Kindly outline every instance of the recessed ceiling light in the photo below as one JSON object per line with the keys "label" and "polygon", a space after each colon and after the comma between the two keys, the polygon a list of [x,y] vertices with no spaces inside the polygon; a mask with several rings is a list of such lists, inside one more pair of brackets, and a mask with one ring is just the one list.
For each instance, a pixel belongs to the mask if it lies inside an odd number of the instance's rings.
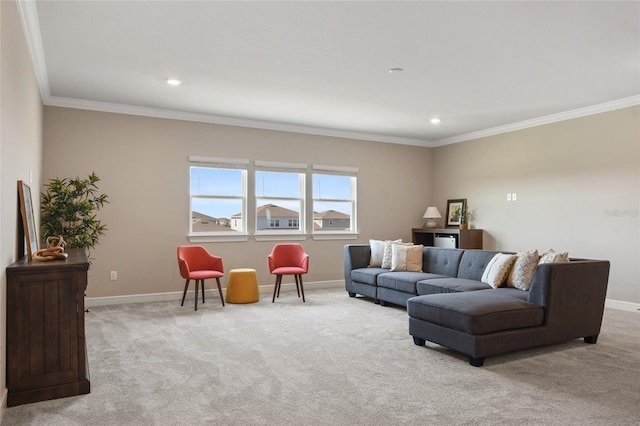
{"label": "recessed ceiling light", "polygon": [[438,118],[432,118],[430,121],[433,125],[438,124],[442,121]]}
{"label": "recessed ceiling light", "polygon": [[166,81],[166,83],[172,86],[177,86],[181,84],[182,82],[183,81],[176,79],[172,78],[168,78],[164,81]]}
{"label": "recessed ceiling light", "polygon": [[389,73],[396,73],[403,72],[404,70],[404,69],[400,67],[396,67],[388,70]]}

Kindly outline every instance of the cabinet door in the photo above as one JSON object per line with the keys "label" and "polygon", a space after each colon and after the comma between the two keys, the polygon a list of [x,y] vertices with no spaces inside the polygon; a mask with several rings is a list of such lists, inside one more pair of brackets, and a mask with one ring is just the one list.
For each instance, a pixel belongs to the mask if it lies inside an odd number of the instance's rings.
{"label": "cabinet door", "polygon": [[24,274],[13,277],[7,285],[7,365],[8,371],[7,386],[10,391],[26,390],[78,381],[78,291],[77,274],[72,271],[57,271],[44,274]]}

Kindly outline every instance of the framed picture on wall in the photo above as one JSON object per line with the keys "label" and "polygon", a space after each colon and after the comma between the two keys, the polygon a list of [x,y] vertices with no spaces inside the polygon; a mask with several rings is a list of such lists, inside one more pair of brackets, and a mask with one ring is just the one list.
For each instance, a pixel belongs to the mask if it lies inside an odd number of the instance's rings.
{"label": "framed picture on wall", "polygon": [[24,234],[24,238],[26,241],[26,251],[28,260],[32,260],[32,254],[38,250],[38,238],[35,221],[30,187],[22,181],[18,181],[18,187],[20,210],[22,218],[22,223]]}
{"label": "framed picture on wall", "polygon": [[462,214],[466,208],[466,199],[452,199],[447,201],[446,226],[449,227],[457,227],[461,224],[462,220]]}

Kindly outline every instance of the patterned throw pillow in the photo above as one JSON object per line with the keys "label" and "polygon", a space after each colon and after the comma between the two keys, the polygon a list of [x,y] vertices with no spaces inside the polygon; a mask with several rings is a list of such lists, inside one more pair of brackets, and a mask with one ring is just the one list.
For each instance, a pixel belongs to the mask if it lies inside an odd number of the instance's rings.
{"label": "patterned throw pillow", "polygon": [[494,288],[498,288],[504,283],[511,268],[517,256],[500,253],[497,253],[488,263],[482,276],[481,281],[490,285]]}
{"label": "patterned throw pillow", "polygon": [[565,263],[569,262],[568,252],[556,252],[552,249],[549,249],[540,256],[539,264],[548,263]]}
{"label": "patterned throw pillow", "polygon": [[423,245],[416,245],[394,244],[392,246],[392,260],[391,271],[405,271],[422,272],[422,263]]}
{"label": "patterned throw pillow", "polygon": [[539,256],[538,252],[535,248],[534,250],[525,251],[517,253],[515,262],[507,278],[507,287],[512,287],[527,291],[529,288],[539,260]]}
{"label": "patterned throw pillow", "polygon": [[412,243],[404,243],[400,240],[396,240],[392,241],[385,241],[384,246],[384,251],[382,263],[380,268],[390,269],[392,264],[392,245],[397,244],[412,245]]}

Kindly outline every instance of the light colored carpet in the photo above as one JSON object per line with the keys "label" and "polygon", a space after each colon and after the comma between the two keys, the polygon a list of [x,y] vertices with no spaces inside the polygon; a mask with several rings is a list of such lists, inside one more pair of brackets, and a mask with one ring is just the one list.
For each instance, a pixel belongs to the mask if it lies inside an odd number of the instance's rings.
{"label": "light colored carpet", "polygon": [[598,344],[588,345],[579,340],[487,359],[483,368],[470,367],[465,357],[428,342],[426,347],[415,346],[407,331],[407,315],[405,309],[379,306],[364,298],[349,298],[342,289],[307,290],[307,303],[285,291],[274,305],[265,293],[259,303],[222,307],[218,298],[211,297],[194,313],[192,295],[181,308],[179,301],[96,307],[85,316],[92,391],[87,395],[6,408],[2,425],[389,425],[412,424],[447,425],[455,424],[482,425],[546,424],[579,425],[640,425],[640,313],[607,310]]}

